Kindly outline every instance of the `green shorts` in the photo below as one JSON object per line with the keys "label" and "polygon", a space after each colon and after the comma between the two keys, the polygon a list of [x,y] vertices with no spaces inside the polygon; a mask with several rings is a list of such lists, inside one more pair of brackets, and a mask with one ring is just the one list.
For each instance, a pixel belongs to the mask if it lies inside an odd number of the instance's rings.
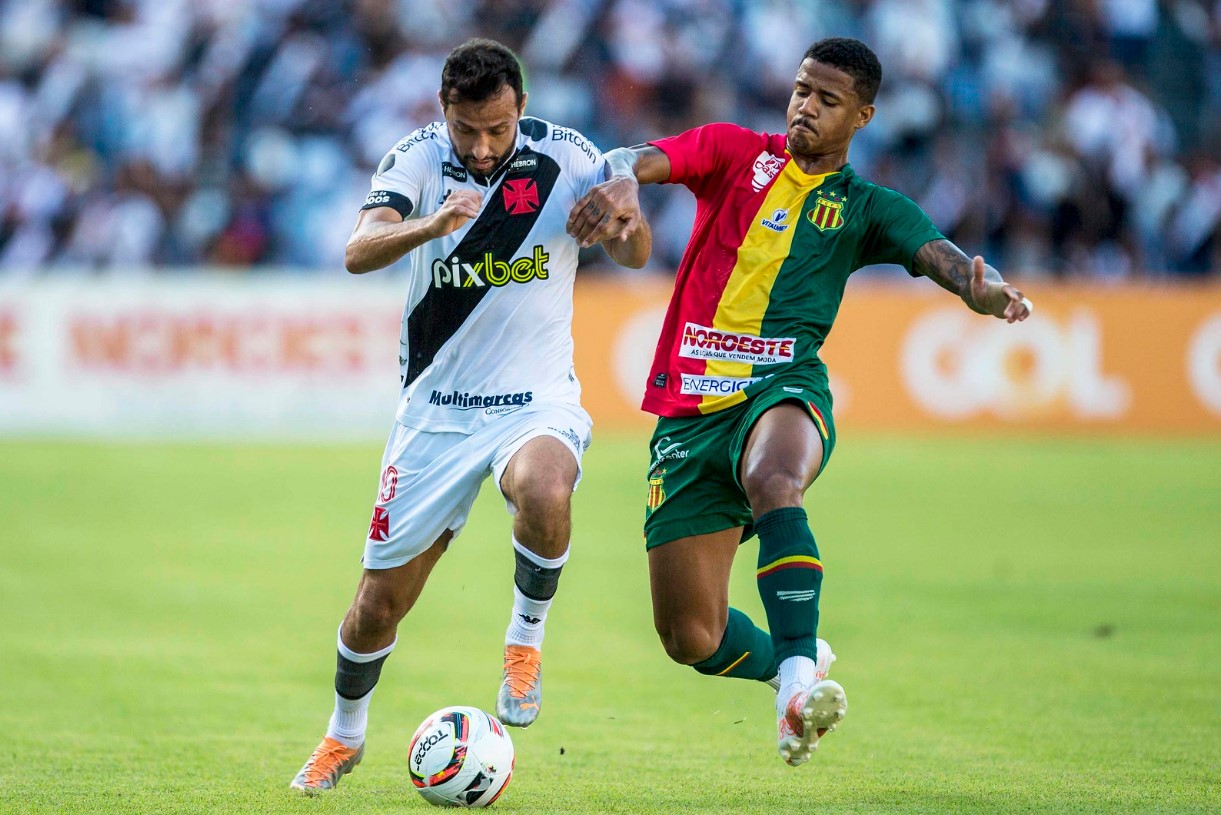
{"label": "green shorts", "polygon": [[750,430],[765,411],[783,402],[795,402],[805,407],[823,440],[822,472],[830,457],[836,441],[829,391],[820,386],[799,387],[775,385],[756,394],[747,402],[707,415],[658,419],[650,445],[651,453],[644,530],[647,549],[681,538],[743,526],[743,542],[753,536],[753,515],[738,476],[739,463]]}

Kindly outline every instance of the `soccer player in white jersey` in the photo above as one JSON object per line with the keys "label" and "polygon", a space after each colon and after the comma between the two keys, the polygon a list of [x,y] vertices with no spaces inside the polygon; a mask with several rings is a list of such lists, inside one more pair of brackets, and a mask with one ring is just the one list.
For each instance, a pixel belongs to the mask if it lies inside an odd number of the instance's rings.
{"label": "soccer player in white jersey", "polygon": [[[434,565],[461,530],[482,482],[491,474],[513,516],[512,543],[516,558],[514,604],[506,636],[503,678],[496,711],[506,724],[525,727],[536,719],[541,701],[541,648],[544,624],[569,548],[571,495],[579,480],[581,455],[589,443],[591,420],[579,404],[580,387],[572,368],[572,296],[579,246],[566,232],[566,220],[575,203],[607,176],[601,151],[575,131],[523,116],[526,102],[519,63],[510,49],[489,40],[472,40],[452,51],[444,66],[439,97],[445,120],[419,129],[398,143],[381,162],[346,249],[346,266],[351,273],[373,272],[406,257],[410,272],[402,327],[400,359],[403,387],[396,419],[383,456],[380,485],[364,550],[364,569],[354,600],[339,630],[334,709],[325,737],[290,785],[310,795],[333,788],[362,759],[370,698],[384,662],[397,643],[397,625],[415,603]],[[648,260],[652,240],[647,224],[635,218],[624,230],[628,237],[603,244],[616,263],[639,268]]]}

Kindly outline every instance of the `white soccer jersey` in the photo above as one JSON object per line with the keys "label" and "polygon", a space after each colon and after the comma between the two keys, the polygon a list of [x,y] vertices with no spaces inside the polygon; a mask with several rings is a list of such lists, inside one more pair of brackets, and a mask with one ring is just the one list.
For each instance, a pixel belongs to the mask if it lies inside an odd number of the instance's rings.
{"label": "white soccer jersey", "polygon": [[362,209],[391,206],[406,218],[428,216],[438,210],[449,193],[466,188],[483,194],[480,215],[452,234],[420,245],[400,262],[410,264],[409,287],[401,330],[400,363],[403,386],[397,417],[402,424],[424,430],[470,432],[492,418],[531,405],[579,403],[580,387],[573,370],[572,297],[579,247],[564,229],[574,203],[604,178],[605,162],[601,152],[578,132],[530,117],[520,119],[516,152],[486,180],[469,173],[453,150],[445,122],[435,122],[410,134],[385,156],[372,180],[372,189]]}

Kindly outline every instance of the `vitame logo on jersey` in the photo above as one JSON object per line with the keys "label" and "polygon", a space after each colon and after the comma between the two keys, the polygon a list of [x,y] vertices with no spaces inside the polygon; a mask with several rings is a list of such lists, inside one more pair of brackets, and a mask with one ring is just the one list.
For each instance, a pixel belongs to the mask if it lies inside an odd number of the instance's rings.
{"label": "vitame logo on jersey", "polygon": [[784,209],[777,209],[770,218],[763,218],[760,223],[764,226],[776,232],[783,232],[787,230],[789,225],[783,222],[788,218],[788,210]]}
{"label": "vitame logo on jersey", "polygon": [[432,268],[434,287],[439,289],[448,286],[457,288],[494,286],[502,287],[510,283],[528,283],[534,279],[545,280],[550,276],[547,267],[550,255],[544,251],[542,245],[535,245],[531,257],[522,257],[511,261],[497,260],[492,252],[485,252],[480,263],[465,263],[455,256],[448,260],[436,259]]}

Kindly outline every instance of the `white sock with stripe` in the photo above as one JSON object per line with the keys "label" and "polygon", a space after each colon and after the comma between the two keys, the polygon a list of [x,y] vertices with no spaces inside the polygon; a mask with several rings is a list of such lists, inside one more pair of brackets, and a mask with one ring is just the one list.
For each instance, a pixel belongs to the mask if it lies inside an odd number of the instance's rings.
{"label": "white sock with stripe", "polygon": [[[531,551],[514,538],[513,543],[518,564],[515,576],[513,609],[505,637],[505,645],[523,645],[541,649],[544,637],[546,616],[553,600],[559,571],[568,558],[568,549],[559,558],[545,558]],[[541,593],[550,593],[544,600],[525,594],[521,585],[524,581],[527,589],[533,588]],[[529,564],[528,570],[523,568],[522,560]]]}
{"label": "white sock with stripe", "polygon": [[[348,747],[355,748],[363,744],[367,729],[368,711],[375,687],[357,699],[349,699],[335,691],[335,706],[325,736],[336,740]],[[397,638],[390,645],[371,654],[359,654],[347,647],[340,636],[338,640],[338,652],[344,658],[354,663],[365,664],[384,659],[393,651],[397,643]]]}

